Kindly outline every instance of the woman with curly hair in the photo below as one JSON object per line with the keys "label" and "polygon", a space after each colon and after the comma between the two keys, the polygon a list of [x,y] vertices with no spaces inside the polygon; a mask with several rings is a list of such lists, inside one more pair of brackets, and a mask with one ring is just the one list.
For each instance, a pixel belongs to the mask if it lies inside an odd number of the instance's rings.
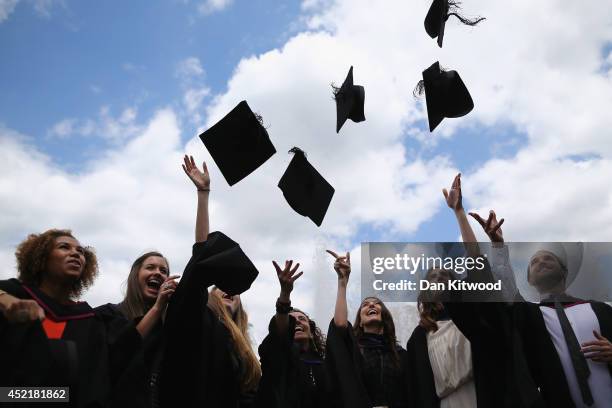
{"label": "woman with curly hair", "polygon": [[299,267],[299,263],[292,267],[294,261],[288,260],[282,269],[273,261],[281,287],[280,295],[276,303],[276,315],[270,320],[269,333],[259,347],[263,375],[257,397],[257,407],[286,408],[324,408],[337,406],[334,401],[330,380],[324,360],[325,356],[325,339],[314,321],[304,312],[291,306],[290,296],[295,280],[302,276],[303,272],[296,273]]}
{"label": "woman with curly hair", "polygon": [[111,321],[99,315],[85,302],[77,301],[81,294],[92,285],[98,271],[97,259],[92,249],[81,245],[69,230],[52,229],[40,234],[32,234],[18,246],[16,253],[19,278],[0,281],[0,346],[2,350],[0,380],[1,385],[24,386],[69,386],[70,406],[101,406],[107,403],[112,379],[124,368],[123,364],[140,345],[140,336],[133,325],[127,325],[111,340],[109,334]]}
{"label": "woman with curly hair", "polygon": [[332,368],[333,379],[341,393],[343,406],[347,408],[360,407],[387,407],[392,408],[408,406],[408,396],[406,390],[408,371],[406,352],[397,342],[393,318],[389,310],[379,298],[367,297],[361,303],[352,326],[348,321],[346,291],[351,269],[349,252],[344,257],[327,250],[335,259],[334,268],[338,276],[338,290],[334,317],[330,325],[327,340],[328,359]]}

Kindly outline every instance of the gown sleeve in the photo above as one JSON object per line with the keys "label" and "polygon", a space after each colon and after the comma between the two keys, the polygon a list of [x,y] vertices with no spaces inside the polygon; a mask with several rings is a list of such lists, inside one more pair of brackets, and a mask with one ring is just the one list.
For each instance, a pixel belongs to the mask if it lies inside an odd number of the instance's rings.
{"label": "gown sleeve", "polygon": [[[0,311],[0,386],[41,386],[48,385],[52,370],[53,357],[45,334],[40,321],[17,323],[9,323]],[[15,279],[0,281],[0,288],[9,294],[18,298],[26,297]]]}
{"label": "gown sleeve", "polygon": [[329,327],[326,344],[326,357],[330,371],[331,380],[333,389],[338,390],[344,408],[370,408],[371,406],[361,375],[362,369],[360,350],[352,333],[352,327],[349,322],[346,328],[336,326],[332,318]]}
{"label": "gown sleeve", "polygon": [[289,396],[291,386],[296,384],[289,384],[292,380],[292,369],[295,362],[292,359],[293,334],[295,329],[296,319],[289,315],[289,323],[287,329],[284,333],[278,333],[276,328],[275,317],[272,318],[269,324],[269,330],[268,334],[258,348],[261,363],[262,373],[262,377],[256,399],[256,406],[261,408],[265,407],[276,408],[291,408],[290,401],[296,400],[296,395]]}

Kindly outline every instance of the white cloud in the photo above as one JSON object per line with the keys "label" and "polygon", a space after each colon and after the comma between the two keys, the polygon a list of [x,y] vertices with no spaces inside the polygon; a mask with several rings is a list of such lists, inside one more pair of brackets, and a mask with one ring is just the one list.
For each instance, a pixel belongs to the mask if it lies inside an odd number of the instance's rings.
{"label": "white cloud", "polygon": [[184,113],[189,119],[191,123],[201,127],[202,124],[202,112],[204,108],[204,100],[210,93],[210,89],[204,84],[205,71],[198,57],[191,56],[182,60],[176,64],[175,76],[179,79],[180,85],[183,90],[183,101]]}
{"label": "white cloud", "polygon": [[[50,18],[54,9],[58,7],[65,9],[67,8],[66,4],[64,0],[28,0],[37,15],[44,18]],[[21,0],[0,0],[0,24],[4,21],[8,19],[10,15]]]}
{"label": "white cloud", "polygon": [[[464,195],[470,207],[485,211],[492,207],[507,219],[504,231],[511,240],[548,239],[561,241],[573,239],[609,240],[612,215],[612,198],[606,178],[612,168],[608,131],[611,127],[612,83],[602,70],[602,47],[612,39],[612,23],[596,4],[518,0],[509,5],[481,0],[471,2],[466,13],[488,17],[478,28],[464,27],[452,20],[446,26],[445,46],[441,51],[423,30],[423,20],[430,3],[390,0],[377,9],[367,0],[338,0],[332,4],[312,0],[302,3],[307,11],[318,10],[309,19],[310,32],[296,35],[280,48],[240,61],[228,83],[226,92],[209,99],[200,78],[205,74],[199,60],[187,64],[198,81],[182,84],[184,109],[195,115],[206,100],[207,127],[213,124],[244,98],[263,117],[278,153],[247,179],[229,188],[198,138],[181,147],[176,112],[161,110],[148,125],[136,124],[136,111],[123,112],[115,119],[106,110],[91,125],[92,132],[132,126],[132,139],[76,176],[55,169],[46,158],[8,137],[4,139],[0,169],[3,173],[2,200],[10,204],[2,221],[4,277],[12,275],[9,247],[30,232],[61,225],[72,226],[82,240],[98,246],[105,274],[88,297],[94,303],[116,299],[119,283],[127,274],[129,263],[146,249],[157,248],[168,254],[176,271],[183,266],[189,251],[195,205],[193,194],[178,165],[184,150],[209,163],[213,184],[211,215],[212,225],[237,240],[260,268],[261,276],[244,298],[261,338],[279,289],[269,260],[300,259],[306,274],[297,282],[294,303],[315,314],[324,329],[333,311],[335,277],[323,248],[343,250],[352,245],[356,232],[365,227],[376,229],[386,239],[413,239],[420,226],[444,208],[439,190],[449,183],[457,169],[451,158],[440,154],[426,160],[419,156],[420,149],[441,146],[451,138],[466,138],[462,145],[468,152],[471,146],[466,132],[501,126],[518,129],[527,139],[514,158],[492,159],[464,177]],[[416,103],[410,93],[426,67],[439,58],[443,66],[458,70],[476,102],[474,111],[462,119],[446,119],[432,135],[420,130],[426,117],[422,102]],[[309,160],[337,190],[321,229],[291,211],[276,185],[291,157],[285,152],[295,145],[307,151]],[[366,121],[358,124],[347,122],[339,135],[335,134],[335,109],[329,82],[341,83],[352,64],[356,83],[366,86]],[[351,284],[351,306],[359,298],[357,269]],[[410,323],[398,322],[404,329],[415,322],[408,312]],[[491,136],[492,146],[506,140]],[[83,123],[76,122],[71,129],[83,129]],[[24,193],[22,185],[35,187]]]}
{"label": "white cloud", "polygon": [[65,9],[66,5],[65,0],[29,0],[32,2],[35,12],[40,16],[46,18],[50,18],[52,15],[52,10],[57,7],[61,7]]}
{"label": "white cloud", "polygon": [[178,63],[176,69],[176,75],[182,80],[188,81],[197,78],[204,76],[205,72],[198,57],[188,57]]}
{"label": "white cloud", "polygon": [[97,118],[80,120],[72,118],[64,119],[56,123],[48,130],[47,135],[52,138],[65,139],[75,136],[96,136],[112,144],[117,145],[127,142],[141,131],[142,127],[136,123],[137,115],[137,109],[134,107],[125,108],[116,118],[111,113],[110,107],[104,105],[100,110]]}
{"label": "white cloud", "polygon": [[1,23],[7,19],[14,10],[19,1],[20,0],[0,0],[0,23]]}
{"label": "white cloud", "polygon": [[202,125],[202,117],[201,113],[203,109],[204,98],[210,94],[210,89],[205,87],[200,88],[195,88],[187,89],[184,94],[183,99],[183,103],[185,107],[187,114],[189,115],[192,122],[197,125]]}
{"label": "white cloud", "polygon": [[233,3],[233,0],[206,0],[198,5],[198,10],[201,14],[206,15],[221,11],[225,9]]}

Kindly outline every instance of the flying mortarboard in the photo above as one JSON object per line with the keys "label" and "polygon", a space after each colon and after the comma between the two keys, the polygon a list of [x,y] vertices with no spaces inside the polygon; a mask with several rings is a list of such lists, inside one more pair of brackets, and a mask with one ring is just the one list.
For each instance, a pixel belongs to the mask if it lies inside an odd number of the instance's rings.
{"label": "flying mortarboard", "polygon": [[344,82],[340,88],[334,88],[334,98],[336,102],[337,120],[336,130],[338,134],[346,119],[350,119],[357,123],[365,120],[364,111],[365,90],[363,86],[355,85],[353,83],[353,68],[352,65]]}
{"label": "flying mortarboard", "polygon": [[[205,243],[197,244],[203,246],[198,249],[197,259],[195,259],[195,266],[190,271],[198,281],[202,280],[208,286],[215,285],[223,291],[231,295],[239,294],[244,292],[249,289],[259,272],[238,244],[221,232],[216,231],[209,234]],[[184,275],[181,281],[186,280]]]}
{"label": "flying mortarboard", "polygon": [[425,30],[431,38],[437,38],[438,47],[442,47],[446,20],[448,19],[448,0],[434,0],[431,5],[424,21]]}
{"label": "flying mortarboard", "polygon": [[246,101],[241,101],[237,106],[218,122],[199,136],[211,155],[229,185],[233,185],[247,176],[269,159],[276,151],[270,139],[266,130],[258,118],[251,110]]}
{"label": "flying mortarboard", "polygon": [[425,30],[431,38],[437,38],[438,47],[442,47],[446,20],[452,15],[456,17],[464,24],[474,26],[486,18],[481,17],[470,19],[464,17],[459,14],[459,2],[455,0],[433,0],[428,12],[424,21]]}
{"label": "flying mortarboard", "polygon": [[474,106],[473,101],[465,85],[456,71],[442,71],[438,62],[436,62],[422,73],[430,132],[432,132],[444,118],[455,118],[463,116],[470,112]]}
{"label": "flying mortarboard", "polygon": [[317,226],[321,225],[332,198],[335,190],[307,160],[303,151],[295,147],[289,151],[295,154],[278,184],[289,205],[298,213],[311,219]]}

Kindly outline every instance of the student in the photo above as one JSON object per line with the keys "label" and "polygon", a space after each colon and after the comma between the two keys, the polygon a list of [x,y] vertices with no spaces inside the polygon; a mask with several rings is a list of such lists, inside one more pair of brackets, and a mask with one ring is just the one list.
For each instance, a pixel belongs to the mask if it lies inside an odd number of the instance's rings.
{"label": "student", "polygon": [[[97,313],[114,319],[111,335],[122,330],[123,325],[129,322],[133,322],[143,339],[143,346],[130,361],[126,369],[113,388],[111,400],[111,406],[151,407],[158,404],[158,381],[160,374],[160,364],[163,353],[163,330],[162,319],[169,301],[177,286],[176,280],[179,275],[169,276],[170,270],[168,261],[160,252],[152,251],[142,255],[133,262],[127,280],[127,289],[124,299],[118,304],[107,304],[96,308]],[[202,235],[208,235],[208,195],[210,188],[210,177],[204,163],[202,172],[196,166],[193,157],[185,155],[182,166],[184,171],[197,188],[198,194],[198,213],[197,217],[201,224],[196,227]]]}
{"label": "student", "polygon": [[262,377],[257,397],[257,406],[263,408],[331,408],[336,406],[326,366],[324,362],[325,352],[325,340],[316,323],[303,312],[291,307],[290,295],[293,290],[294,283],[304,272],[296,273],[299,267],[299,263],[292,267],[293,260],[286,261],[283,270],[273,261],[281,287],[280,295],[276,303],[276,314],[270,321],[268,334],[258,349],[262,365]]}
{"label": "student", "polygon": [[[529,262],[527,271],[528,281],[539,293],[543,301],[539,304],[525,302],[519,294],[517,303],[512,306],[512,329],[519,342],[520,357],[526,359],[531,376],[547,406],[562,407],[589,407],[593,408],[612,407],[612,312],[612,307],[602,302],[580,300],[569,295],[566,290],[578,271],[569,269],[565,252],[561,244],[550,244],[533,254]],[[492,232],[499,224],[492,210],[486,221],[477,214],[471,214],[479,223],[491,239],[503,243],[503,236],[497,227],[497,235]],[[503,257],[508,258],[508,247],[502,247]],[[518,378],[518,382],[524,382],[523,378]]]}
{"label": "student", "polygon": [[123,330],[110,339],[109,328],[113,322],[98,314],[85,302],[76,301],[85,290],[92,285],[98,272],[97,259],[92,249],[81,245],[69,230],[52,229],[39,234],[31,234],[18,247],[16,253],[19,278],[0,281],[0,330],[0,385],[5,386],[69,386],[69,402],[67,406],[77,407],[105,406],[108,401],[112,380],[118,377],[124,368],[124,364],[140,346],[141,338],[133,324],[124,325]]}
{"label": "student", "polygon": [[[433,295],[421,291],[417,305],[420,317],[419,324],[414,330],[407,344],[406,349],[412,366],[416,374],[411,376],[410,395],[411,399],[416,401],[416,406],[426,408],[444,408],[448,407],[459,408],[468,408],[482,406],[477,403],[472,356],[472,346],[470,342],[452,321],[442,302]],[[455,277],[452,271],[441,269],[430,269],[424,278],[430,282],[447,282]]]}
{"label": "student", "polygon": [[350,254],[340,256],[328,250],[335,259],[334,268],[338,276],[338,290],[334,317],[329,328],[327,340],[328,357],[334,389],[338,389],[344,407],[388,407],[392,408],[408,406],[408,397],[406,388],[408,371],[406,351],[397,344],[393,319],[391,314],[383,302],[374,297],[367,297],[361,302],[353,326],[348,321],[346,290],[350,273]]}
{"label": "student", "polygon": [[[411,383],[411,397],[417,401],[416,406],[427,408],[432,407],[451,407],[456,408],[504,406],[506,400],[505,375],[505,363],[498,358],[506,352],[503,340],[498,338],[501,321],[493,325],[485,324],[478,326],[467,324],[457,317],[469,312],[476,304],[472,303],[448,303],[448,293],[438,293],[430,291],[420,293],[418,298],[419,324],[414,330],[407,344],[409,360],[416,374],[410,377]],[[480,255],[475,236],[462,205],[461,184],[460,174],[454,180],[450,192],[444,188],[443,192],[447,205],[454,211],[464,242],[471,244],[466,246],[467,255],[475,257]],[[453,271],[438,269],[430,269],[425,278],[431,282],[446,282],[457,277]]]}
{"label": "student", "polygon": [[[253,403],[253,399],[261,374],[260,367],[247,339],[241,332],[226,307],[215,307],[221,299],[220,292],[209,294],[208,288],[214,285],[229,296],[237,295],[248,289],[258,273],[256,268],[236,243],[219,231],[208,234],[208,202],[209,186],[198,183],[192,178],[198,190],[198,205],[195,234],[192,256],[186,266],[180,281],[169,303],[164,324],[164,350],[160,365],[159,392],[159,402],[161,407],[188,406],[217,407],[250,407]],[[184,171],[189,174],[197,170],[194,161],[185,159]],[[203,172],[207,173],[206,165]]]}
{"label": "student", "polygon": [[127,280],[127,290],[123,301],[118,304],[107,304],[96,308],[96,312],[114,319],[114,324],[111,330],[111,336],[116,332],[120,332],[125,324],[133,322],[143,339],[143,346],[130,362],[126,369],[113,388],[111,400],[111,406],[152,407],[155,399],[160,357],[162,352],[160,345],[162,340],[162,316],[169,300],[177,285],[175,280],[179,276],[169,276],[169,267],[167,259],[160,253],[155,251],[145,253],[136,259],[132,265]]}

